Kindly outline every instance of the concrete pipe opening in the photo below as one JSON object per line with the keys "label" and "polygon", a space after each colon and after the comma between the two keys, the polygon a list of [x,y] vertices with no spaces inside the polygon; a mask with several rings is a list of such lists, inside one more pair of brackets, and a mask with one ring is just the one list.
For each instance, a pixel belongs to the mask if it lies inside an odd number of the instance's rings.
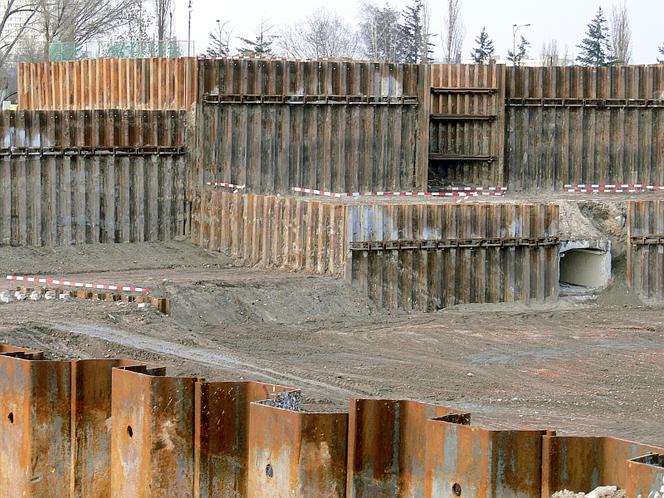
{"label": "concrete pipe opening", "polygon": [[599,292],[609,284],[611,277],[611,260],[610,241],[584,240],[574,240],[561,243],[560,258],[560,275],[559,279],[561,295],[579,295]]}

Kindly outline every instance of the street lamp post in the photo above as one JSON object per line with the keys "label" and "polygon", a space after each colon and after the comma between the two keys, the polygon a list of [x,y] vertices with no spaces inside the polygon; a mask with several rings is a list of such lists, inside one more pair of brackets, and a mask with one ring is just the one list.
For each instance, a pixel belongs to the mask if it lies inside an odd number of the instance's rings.
{"label": "street lamp post", "polygon": [[513,24],[513,53],[514,63],[516,66],[516,35],[519,29],[523,28],[524,27],[529,27],[532,25],[529,23],[525,24],[520,24],[522,25]]}
{"label": "street lamp post", "polygon": [[191,27],[192,5],[192,0],[189,0],[188,7],[188,31],[187,44],[188,42],[187,51],[187,56],[190,57],[191,55]]}

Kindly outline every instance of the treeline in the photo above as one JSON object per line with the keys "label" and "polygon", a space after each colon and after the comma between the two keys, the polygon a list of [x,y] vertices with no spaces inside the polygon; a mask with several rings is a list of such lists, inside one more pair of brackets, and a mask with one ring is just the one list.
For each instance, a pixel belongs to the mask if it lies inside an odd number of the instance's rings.
{"label": "treeline", "polygon": [[396,9],[387,4],[382,5],[369,1],[363,1],[360,6],[360,14],[357,27],[353,27],[331,9],[320,8],[299,22],[287,26],[277,27],[262,21],[253,37],[233,36],[229,22],[216,21],[216,25],[209,35],[210,40],[205,55],[216,57],[236,55],[253,55],[258,57],[283,56],[294,58],[314,58],[361,59],[379,61],[418,63],[431,61],[434,47],[434,36],[430,31],[431,16],[428,4],[423,0],[412,0],[403,10]]}
{"label": "treeline", "polygon": [[[556,40],[543,43],[538,57],[532,53],[531,43],[525,34],[530,24],[513,26],[514,44],[499,57],[486,27],[476,36],[472,50],[467,55],[462,52],[465,30],[462,18],[462,0],[444,0],[443,28],[441,34],[434,34],[431,29],[432,19],[429,4],[426,0],[412,0],[401,10],[393,7],[388,3],[380,4],[370,0],[360,2],[355,27],[334,12],[323,7],[299,22],[281,27],[262,22],[253,36],[247,37],[233,36],[229,22],[216,21],[205,55],[217,57],[239,55],[251,55],[259,57],[282,56],[293,58],[326,58],[415,63],[434,61],[434,52],[443,54],[437,61],[445,63],[458,63],[469,59],[476,63],[486,64],[492,61],[509,62],[513,64],[570,65],[604,66],[630,63],[632,54],[632,35],[628,11],[625,4],[613,6],[610,18],[599,8],[573,53],[568,47],[561,48]],[[658,50],[662,57],[658,62],[664,61],[664,43]]]}

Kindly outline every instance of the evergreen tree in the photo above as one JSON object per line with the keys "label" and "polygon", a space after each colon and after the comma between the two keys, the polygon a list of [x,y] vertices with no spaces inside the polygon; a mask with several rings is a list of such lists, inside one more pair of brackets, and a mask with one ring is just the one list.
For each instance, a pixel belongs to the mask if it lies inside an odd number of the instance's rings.
{"label": "evergreen tree", "polygon": [[508,51],[508,60],[512,62],[516,66],[521,65],[523,61],[527,59],[528,55],[528,47],[530,46],[530,42],[526,40],[522,34],[521,39],[519,45],[517,46],[517,50],[516,54],[511,50]]}
{"label": "evergreen tree", "polygon": [[595,17],[588,25],[586,36],[578,47],[581,53],[577,56],[577,61],[584,66],[607,66],[613,64],[613,57],[611,52],[609,31],[606,19],[600,5]]}
{"label": "evergreen tree", "polygon": [[477,46],[471,51],[471,57],[476,64],[487,64],[493,59],[494,49],[493,41],[489,37],[484,26],[481,32],[475,40]]}
{"label": "evergreen tree", "polygon": [[273,50],[272,45],[275,39],[275,35],[270,35],[269,32],[272,28],[271,26],[267,26],[262,22],[260,26],[259,33],[256,35],[255,40],[239,37],[239,39],[244,45],[239,51],[241,55],[250,56],[254,56],[260,58],[268,58],[273,56]]}
{"label": "evergreen tree", "polygon": [[659,64],[660,63],[664,64],[664,44],[663,44],[659,47],[659,51],[662,56],[662,58],[661,59],[657,58]]}
{"label": "evergreen tree", "polygon": [[423,16],[423,0],[413,0],[411,5],[406,7],[403,11],[402,15],[403,21],[399,27],[400,35],[400,42],[399,59],[401,62],[410,63],[428,62],[429,58],[429,53],[423,53],[431,50],[424,50],[422,41],[424,37]]}

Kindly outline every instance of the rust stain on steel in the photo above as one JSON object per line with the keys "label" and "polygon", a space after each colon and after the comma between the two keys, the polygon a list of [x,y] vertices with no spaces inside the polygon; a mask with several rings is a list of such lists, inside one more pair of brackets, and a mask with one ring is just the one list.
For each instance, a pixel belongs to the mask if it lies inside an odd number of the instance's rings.
{"label": "rust stain on steel", "polygon": [[103,359],[101,360],[80,360],[71,362],[71,424],[72,446],[71,481],[71,496],[88,496],[97,498],[110,497],[111,475],[111,406],[112,368],[141,364],[130,360]]}
{"label": "rust stain on steel", "polygon": [[649,454],[644,456],[632,459],[628,461],[628,478],[626,488],[627,497],[660,497],[664,496],[664,454]]}
{"label": "rust stain on steel", "polygon": [[111,492],[112,496],[150,497],[161,496],[184,498],[193,496],[194,470],[194,386],[197,378],[164,376],[164,370],[141,367],[114,368],[112,372],[112,401]]}
{"label": "rust stain on steel", "polygon": [[466,498],[484,497],[495,498],[510,496],[522,498],[540,498],[542,437],[547,431],[496,431],[470,426],[469,417],[462,415],[449,415],[427,422],[426,476],[425,496],[429,498],[437,498],[462,496]]}
{"label": "rust stain on steel", "polygon": [[253,382],[197,382],[195,386],[196,411],[195,416],[195,487],[194,496],[199,497],[220,497],[237,498],[246,496],[248,475],[248,451],[249,409],[252,402],[274,398],[277,394],[293,390],[283,386]]}
{"label": "rust stain on steel", "polygon": [[664,448],[660,448],[611,437],[569,436],[544,436],[543,441],[542,484],[542,496],[549,496],[555,492],[564,489],[572,491],[588,492],[601,485],[614,485],[626,490],[629,482],[628,469],[628,460],[654,453],[664,453]]}
{"label": "rust stain on steel", "polygon": [[298,411],[262,403],[252,403],[250,407],[248,497],[263,498],[300,497],[304,498],[315,497],[325,498],[345,496],[348,414],[344,413],[313,413]]}
{"label": "rust stain on steel", "polygon": [[426,424],[427,420],[457,412],[445,407],[413,401],[370,399],[352,399],[349,407],[347,496],[350,498],[375,497],[423,496],[425,477]]}
{"label": "rust stain on steel", "polygon": [[4,353],[0,355],[0,489],[5,497],[42,496],[69,496],[71,447],[70,393],[70,361],[41,361],[39,355],[17,348],[3,347]]}

